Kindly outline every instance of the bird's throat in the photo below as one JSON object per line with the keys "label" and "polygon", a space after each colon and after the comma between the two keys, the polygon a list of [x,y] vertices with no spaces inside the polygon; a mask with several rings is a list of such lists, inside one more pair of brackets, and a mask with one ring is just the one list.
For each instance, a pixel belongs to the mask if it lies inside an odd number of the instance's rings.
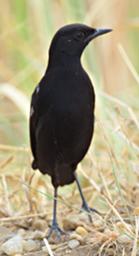
{"label": "bird's throat", "polygon": [[52,68],[53,66],[53,68],[57,66],[60,67],[60,66],[64,68],[65,70],[65,68],[69,69],[72,68],[72,69],[74,68],[75,70],[79,68],[80,66],[81,68],[81,61],[79,56],[76,56],[68,54],[64,52],[60,52],[62,53],[57,53],[55,57],[55,55],[49,56],[49,60],[47,70],[51,67]]}

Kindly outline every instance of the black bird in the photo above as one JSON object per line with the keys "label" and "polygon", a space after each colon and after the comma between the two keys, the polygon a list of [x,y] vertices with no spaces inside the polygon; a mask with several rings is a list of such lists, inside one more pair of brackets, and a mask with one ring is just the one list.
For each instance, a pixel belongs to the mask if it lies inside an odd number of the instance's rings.
{"label": "black bird", "polygon": [[38,86],[36,88],[32,96],[30,116],[30,135],[31,147],[34,159],[32,165],[32,169],[38,169],[44,174],[50,174],[54,188],[54,205],[52,225],[48,235],[49,238],[53,231],[60,235],[62,232],[58,225],[56,217],[57,193],[58,186],[62,186],[76,181],[82,200],[82,208],[90,213],[91,209],[88,205],[83,195],[79,182],[75,173],[78,164],[84,157],[90,145],[94,129],[94,118],[95,96],[94,90],[90,78],[82,66],[80,59],[84,49],[90,41],[100,35],[110,32],[112,29],[95,29],[82,24],[71,24],[63,27],[57,31],[50,45],[48,66],[46,71]]}

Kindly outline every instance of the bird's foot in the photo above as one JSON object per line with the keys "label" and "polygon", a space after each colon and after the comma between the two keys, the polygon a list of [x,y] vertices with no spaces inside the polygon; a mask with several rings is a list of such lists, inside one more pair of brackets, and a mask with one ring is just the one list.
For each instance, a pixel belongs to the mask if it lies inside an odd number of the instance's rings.
{"label": "bird's foot", "polygon": [[58,240],[58,241],[61,240],[61,236],[65,234],[65,232],[61,229],[60,228],[57,223],[53,223],[52,226],[51,226],[49,231],[47,235],[47,239],[48,239],[52,236]]}
{"label": "bird's foot", "polygon": [[93,223],[91,213],[94,212],[100,215],[100,212],[93,208],[89,207],[87,203],[86,202],[82,204],[81,211],[83,211],[87,212],[89,220],[92,224],[92,221]]}

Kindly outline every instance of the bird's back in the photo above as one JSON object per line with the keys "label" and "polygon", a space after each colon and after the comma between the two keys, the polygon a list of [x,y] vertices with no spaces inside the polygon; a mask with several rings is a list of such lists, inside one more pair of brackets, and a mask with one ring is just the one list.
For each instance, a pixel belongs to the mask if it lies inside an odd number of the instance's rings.
{"label": "bird's back", "polygon": [[[47,173],[52,176],[53,183],[59,185],[64,185],[73,181],[73,172],[86,153],[90,144],[93,132],[94,120],[94,113],[93,115],[95,99],[93,88],[89,78],[85,71],[84,71],[80,65],[77,69],[71,68],[65,68],[61,67],[48,70],[40,83],[38,94],[35,90],[32,100],[36,98],[36,112],[37,116],[34,128],[35,148],[34,146],[36,164],[42,173]],[[34,114],[35,112],[35,105],[34,107]]]}

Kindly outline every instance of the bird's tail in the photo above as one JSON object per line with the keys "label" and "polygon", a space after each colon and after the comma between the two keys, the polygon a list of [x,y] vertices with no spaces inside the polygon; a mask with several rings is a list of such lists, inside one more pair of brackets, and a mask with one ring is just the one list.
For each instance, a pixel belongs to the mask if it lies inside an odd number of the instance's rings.
{"label": "bird's tail", "polygon": [[32,161],[32,167],[34,170],[38,169],[37,163],[35,159]]}

